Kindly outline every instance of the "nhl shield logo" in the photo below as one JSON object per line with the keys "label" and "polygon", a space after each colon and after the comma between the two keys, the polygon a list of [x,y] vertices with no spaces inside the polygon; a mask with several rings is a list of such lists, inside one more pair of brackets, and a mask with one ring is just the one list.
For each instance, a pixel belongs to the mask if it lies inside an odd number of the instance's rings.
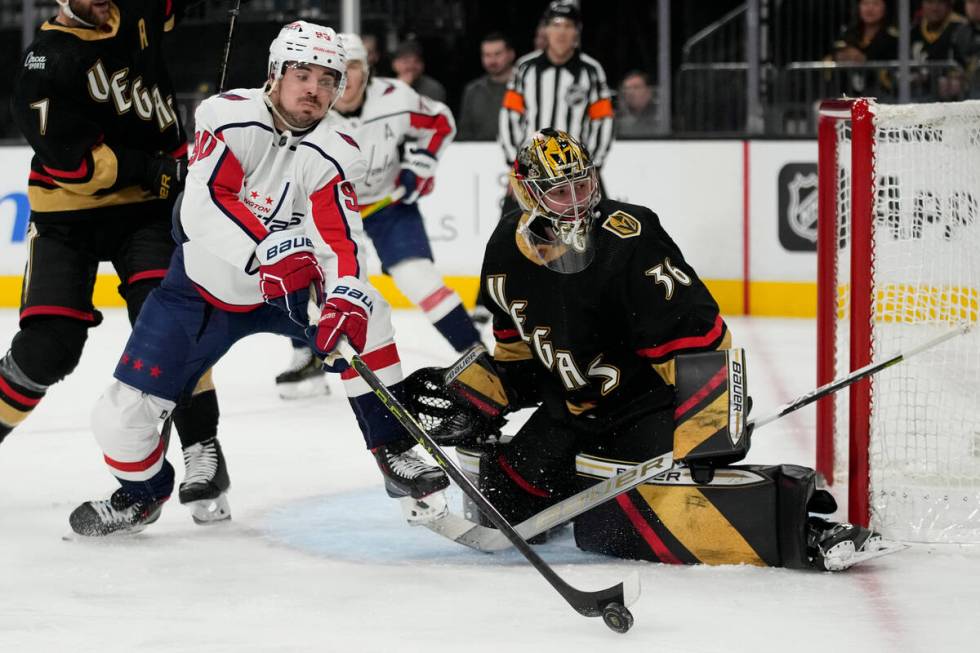
{"label": "nhl shield logo", "polygon": [[818,179],[816,163],[790,163],[783,166],[778,176],[779,218],[778,223],[779,239],[784,248],[791,251],[815,251],[817,236],[818,196]]}

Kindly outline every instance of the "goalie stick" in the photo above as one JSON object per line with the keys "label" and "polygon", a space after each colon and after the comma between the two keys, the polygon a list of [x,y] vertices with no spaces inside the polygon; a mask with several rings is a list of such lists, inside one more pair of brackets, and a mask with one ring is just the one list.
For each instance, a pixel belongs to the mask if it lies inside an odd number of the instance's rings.
{"label": "goalie stick", "polygon": [[627,607],[639,597],[639,573],[633,572],[625,581],[608,588],[596,591],[583,591],[572,586],[562,579],[530,546],[513,527],[466,477],[462,471],[422,427],[355,352],[345,338],[341,338],[336,349],[369,386],[387,409],[419,444],[434,458],[436,462],[479,508],[504,536],[579,614],[589,617],[601,616],[608,627],[617,632],[626,633],[632,625],[633,618]]}
{"label": "goalie stick", "polygon": [[[673,461],[670,453],[640,463],[551,506],[514,526],[514,530],[525,540],[551,529],[654,478],[672,467]],[[808,392],[781,406],[771,414],[747,422],[757,429],[850,385],[950,339],[970,331],[974,325],[967,323],[904,352],[892,356],[883,361],[870,364]],[[509,540],[496,529],[480,525],[461,516],[449,512],[439,518],[420,524],[432,531],[467,547],[484,552],[500,551],[510,547]]]}

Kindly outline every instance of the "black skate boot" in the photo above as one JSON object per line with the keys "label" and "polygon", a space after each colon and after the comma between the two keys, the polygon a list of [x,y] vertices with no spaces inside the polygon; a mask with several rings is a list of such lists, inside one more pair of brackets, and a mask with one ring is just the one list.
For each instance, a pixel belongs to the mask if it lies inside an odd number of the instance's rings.
{"label": "black skate boot", "polygon": [[293,357],[289,367],[276,377],[276,384],[279,395],[282,399],[290,400],[330,394],[330,390],[326,380],[326,376],[321,363],[309,347],[293,348]]}
{"label": "black skate boot", "polygon": [[841,571],[863,561],[894,551],[884,544],[880,534],[872,530],[847,523],[835,523],[816,517],[809,517],[808,522],[808,550],[814,568],[826,571]]}
{"label": "black skate boot", "polygon": [[448,487],[449,482],[445,473],[438,467],[424,462],[413,449],[415,443],[408,439],[387,444],[372,450],[384,478],[387,494],[393,498],[409,497],[418,500]]}
{"label": "black skate boot", "polygon": [[76,508],[69,517],[70,526],[76,534],[89,537],[96,537],[117,534],[134,534],[140,532],[158,519],[162,510],[162,506],[169,497],[157,498],[131,496],[125,489],[121,488],[113,493],[109,499],[97,501],[87,501]]}
{"label": "black skate boot", "polygon": [[226,494],[231,485],[224,457],[219,443],[216,437],[190,446],[183,450],[185,469],[185,476],[179,487],[179,500],[181,504],[190,505],[192,512],[192,517],[197,524],[208,524],[223,521],[231,518]]}

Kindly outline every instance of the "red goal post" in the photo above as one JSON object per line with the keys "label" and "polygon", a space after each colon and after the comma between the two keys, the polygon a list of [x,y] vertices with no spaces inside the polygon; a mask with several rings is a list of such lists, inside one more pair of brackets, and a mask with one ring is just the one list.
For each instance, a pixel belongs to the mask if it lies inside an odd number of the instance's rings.
{"label": "red goal post", "polygon": [[[980,102],[893,106],[863,98],[822,102],[818,121],[818,231],[817,386],[879,358],[915,346],[958,323],[977,320],[980,283]],[[817,470],[830,482],[848,483],[848,520],[863,525],[870,524],[895,538],[928,541],[980,541],[980,346],[973,333],[863,381],[817,404]]]}

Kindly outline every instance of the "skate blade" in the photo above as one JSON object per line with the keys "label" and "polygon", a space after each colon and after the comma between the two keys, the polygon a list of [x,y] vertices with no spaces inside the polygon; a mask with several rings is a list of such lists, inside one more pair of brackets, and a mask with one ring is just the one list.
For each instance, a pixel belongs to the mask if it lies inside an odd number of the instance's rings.
{"label": "skate blade", "polygon": [[223,493],[214,499],[199,500],[184,504],[190,507],[193,521],[199,525],[211,525],[231,520],[230,507],[226,495]]}
{"label": "skate blade", "polygon": [[836,572],[843,571],[861,563],[905,550],[910,547],[905,544],[883,540],[879,540],[876,546],[860,551],[855,551],[851,548],[842,547],[837,555],[829,556],[825,561],[827,571]]}
{"label": "skate blade", "polygon": [[446,516],[449,511],[444,491],[439,491],[420,499],[415,499],[411,497],[403,497],[399,499],[403,515],[408,523],[414,526],[423,525],[434,522]]}

